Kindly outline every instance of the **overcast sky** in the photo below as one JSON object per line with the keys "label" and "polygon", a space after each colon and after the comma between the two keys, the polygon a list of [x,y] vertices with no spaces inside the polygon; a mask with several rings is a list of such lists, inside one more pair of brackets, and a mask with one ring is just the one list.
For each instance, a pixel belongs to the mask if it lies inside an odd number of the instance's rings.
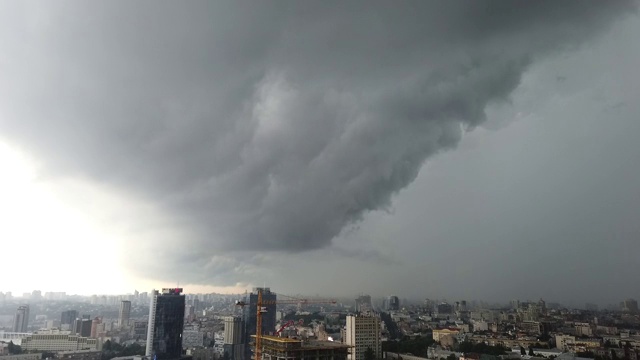
{"label": "overcast sky", "polygon": [[640,22],[634,1],[539,1],[291,2],[80,2],[0,2],[0,231],[3,270],[2,291],[64,291],[84,294],[130,292],[180,283],[188,291],[238,291],[264,284],[279,292],[350,296],[360,293],[418,298],[505,300],[544,298],[553,301],[614,303],[626,297],[640,297],[636,276],[640,268],[640,140],[640,71]]}

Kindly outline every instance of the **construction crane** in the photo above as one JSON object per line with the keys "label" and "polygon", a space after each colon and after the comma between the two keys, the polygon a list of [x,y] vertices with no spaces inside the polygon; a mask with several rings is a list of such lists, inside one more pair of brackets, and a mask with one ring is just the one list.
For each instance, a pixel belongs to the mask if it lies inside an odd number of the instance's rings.
{"label": "construction crane", "polygon": [[[298,304],[298,306],[308,304],[335,304],[337,300],[321,299],[295,299],[295,298],[284,300],[263,300],[262,295],[263,289],[258,287],[257,292],[256,324],[255,345],[254,360],[261,360],[262,344],[262,314],[267,312],[265,305],[294,304]],[[236,305],[243,307],[248,305],[245,301],[236,301]]]}
{"label": "construction crane", "polygon": [[285,323],[285,324],[280,327],[280,329],[275,332],[275,335],[279,335],[282,331],[288,327],[292,326],[296,323],[292,320],[290,320]]}

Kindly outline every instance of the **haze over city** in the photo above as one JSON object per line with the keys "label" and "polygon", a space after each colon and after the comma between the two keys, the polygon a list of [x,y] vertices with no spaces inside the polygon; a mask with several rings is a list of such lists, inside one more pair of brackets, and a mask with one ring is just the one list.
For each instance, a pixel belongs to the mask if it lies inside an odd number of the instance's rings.
{"label": "haze over city", "polygon": [[570,304],[618,304],[621,299],[639,297],[640,215],[640,101],[640,24],[637,1],[541,1],[485,1],[361,2],[131,2],[0,2],[0,232],[3,275],[0,291],[22,294],[36,289],[81,294],[121,294],[179,285],[192,293],[241,293],[256,286],[270,286],[280,293],[352,297],[359,293],[415,299],[546,300]]}

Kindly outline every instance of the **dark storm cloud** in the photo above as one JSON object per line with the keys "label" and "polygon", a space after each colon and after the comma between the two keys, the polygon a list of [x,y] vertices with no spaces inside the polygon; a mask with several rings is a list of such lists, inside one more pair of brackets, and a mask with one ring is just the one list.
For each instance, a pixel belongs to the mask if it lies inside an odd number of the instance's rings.
{"label": "dark storm cloud", "polygon": [[204,282],[196,275],[218,250],[282,250],[295,252],[326,247],[348,225],[360,221],[368,211],[389,207],[393,195],[413,182],[426,158],[457,145],[465,131],[483,123],[487,104],[507,100],[528,65],[551,52],[576,46],[608,26],[618,16],[635,8],[634,1],[475,1],[407,2],[400,5],[387,2],[282,2],[148,3],[138,2],[3,4],[15,7],[2,12],[2,62],[0,92],[0,129],[6,139],[32,151],[45,162],[49,175],[80,176],[113,185],[134,196],[155,202],[171,215],[169,227],[179,228],[180,235],[157,237],[141,247],[164,244],[164,261],[194,264],[190,278]]}

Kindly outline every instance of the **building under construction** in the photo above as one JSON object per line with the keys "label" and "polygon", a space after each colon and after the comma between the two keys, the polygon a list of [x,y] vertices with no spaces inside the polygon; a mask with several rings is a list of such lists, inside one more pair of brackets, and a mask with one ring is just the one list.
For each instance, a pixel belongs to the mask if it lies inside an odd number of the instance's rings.
{"label": "building under construction", "polygon": [[263,335],[262,338],[262,359],[267,360],[346,360],[350,346],[341,343],[329,341],[307,340],[302,340]]}

